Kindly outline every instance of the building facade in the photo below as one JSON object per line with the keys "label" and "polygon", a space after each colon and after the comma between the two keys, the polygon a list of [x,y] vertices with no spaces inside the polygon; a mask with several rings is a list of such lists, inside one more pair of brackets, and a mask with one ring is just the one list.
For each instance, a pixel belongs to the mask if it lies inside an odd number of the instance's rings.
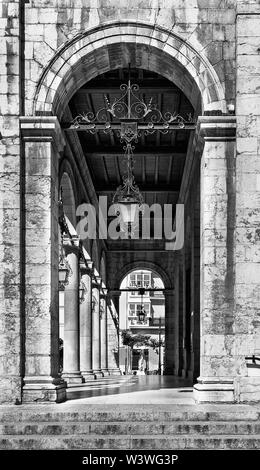
{"label": "building facade", "polygon": [[[180,376],[192,376],[194,380],[194,396],[197,402],[233,402],[260,401],[260,378],[257,367],[249,358],[260,354],[260,237],[259,224],[260,202],[259,126],[260,118],[260,5],[258,0],[135,0],[131,2],[124,0],[0,0],[0,230],[0,403],[63,401],[66,397],[66,387],[111,373],[118,373],[118,315],[121,282],[127,274],[136,269],[155,270],[164,282],[165,310],[165,373]],[[97,227],[98,236],[82,237],[77,229],[83,204],[89,204],[100,214],[100,197],[105,196],[110,202],[113,193],[122,180],[122,148],[113,115],[107,125],[108,134],[73,125],[77,116],[88,111],[93,113],[113,101],[119,87],[125,80],[129,63],[133,77],[143,90],[141,99],[147,104],[153,96],[162,114],[173,112],[175,119],[153,133],[156,127],[136,124],[135,177],[147,204],[178,204],[184,207],[183,224],[177,228],[175,241],[154,236],[149,239],[106,239],[103,235],[102,221],[91,218],[90,231]],[[62,375],[59,365],[59,281],[61,252],[72,269],[64,289],[64,346]],[[184,116],[185,124],[177,120],[178,115]]]}
{"label": "building facade", "polygon": [[[147,374],[156,373],[163,373],[164,355],[165,319],[165,303],[163,291],[164,287],[163,283],[159,276],[154,272],[147,270],[136,270],[127,275],[120,286],[121,292],[119,304],[119,334],[123,331],[128,331],[132,335],[139,335],[144,336],[144,342],[147,337],[152,339],[152,343],[136,344],[129,352],[129,346],[121,346],[120,350],[121,354],[120,363],[120,368],[122,372],[131,373],[136,372],[140,369],[139,364],[140,355],[145,355],[145,371]],[[119,345],[122,341],[119,336]],[[143,292],[137,289],[144,289]],[[144,315],[143,319],[139,314]]]}

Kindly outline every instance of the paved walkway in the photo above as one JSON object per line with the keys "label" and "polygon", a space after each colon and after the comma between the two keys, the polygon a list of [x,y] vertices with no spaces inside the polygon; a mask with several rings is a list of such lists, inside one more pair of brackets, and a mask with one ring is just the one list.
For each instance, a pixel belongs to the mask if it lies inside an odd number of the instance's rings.
{"label": "paved walkway", "polygon": [[126,376],[105,378],[80,387],[76,387],[68,389],[68,399],[72,400],[73,404],[157,404],[194,404],[192,389],[192,385],[190,381],[186,379],[176,378],[169,376],[143,375],[145,376]]}

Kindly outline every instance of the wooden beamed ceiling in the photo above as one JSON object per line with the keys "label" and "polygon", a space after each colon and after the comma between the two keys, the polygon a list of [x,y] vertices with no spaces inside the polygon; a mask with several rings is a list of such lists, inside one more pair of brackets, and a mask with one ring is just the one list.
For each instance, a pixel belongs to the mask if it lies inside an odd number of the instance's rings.
{"label": "wooden beamed ceiling", "polygon": [[[178,129],[165,134],[158,131],[151,135],[147,135],[143,132],[135,146],[134,157],[135,161],[134,170],[135,180],[144,196],[146,204],[152,204],[156,202],[163,204],[168,203],[175,204],[178,199],[178,192],[180,188],[188,144],[191,132],[183,129]],[[84,154],[87,160],[97,195],[108,195],[108,202],[112,201],[113,194],[118,185],[122,183],[122,177],[125,173],[126,168],[123,148],[117,130],[107,134],[102,131],[92,134],[82,130],[78,134]],[[131,74],[131,82],[139,84],[140,90],[137,95],[147,103],[151,98],[163,114],[168,111],[173,112],[175,111],[186,118],[189,113],[193,114],[193,109],[190,103],[183,93],[173,84],[157,74],[142,70],[132,69]],[[101,108],[105,108],[105,98],[112,102],[121,96],[120,85],[127,82],[129,70],[121,69],[108,72],[87,83],[75,93],[69,104],[70,111],[73,118],[80,114],[90,111],[94,114]]]}

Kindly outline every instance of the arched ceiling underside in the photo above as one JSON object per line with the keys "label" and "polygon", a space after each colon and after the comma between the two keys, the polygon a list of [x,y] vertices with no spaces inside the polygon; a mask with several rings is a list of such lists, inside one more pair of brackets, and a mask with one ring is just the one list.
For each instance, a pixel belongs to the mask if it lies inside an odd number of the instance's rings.
{"label": "arched ceiling underside", "polygon": [[[163,134],[159,131],[151,135],[142,134],[135,146],[135,164],[134,169],[135,179],[143,194],[146,203],[150,205],[154,203],[165,204],[176,204],[180,187],[190,132],[184,129],[172,130],[167,134]],[[113,131],[108,134],[100,131],[94,135],[81,130],[78,135],[85,158],[98,196],[102,195],[108,197],[108,206],[112,203],[113,194],[122,181],[122,177],[126,170],[123,147],[117,132]],[[151,100],[164,115],[167,111],[176,112],[186,118],[189,114],[194,115],[193,107],[182,91],[162,76],[142,69],[132,69],[131,70],[131,82],[139,85],[138,97],[147,103]],[[71,117],[74,118],[78,115],[88,111],[96,114],[98,110],[105,106],[105,99],[108,98],[111,103],[121,96],[120,85],[127,82],[128,76],[128,69],[116,69],[99,76],[83,85],[74,95],[68,105]],[[67,130],[66,135],[69,140],[71,131]]]}

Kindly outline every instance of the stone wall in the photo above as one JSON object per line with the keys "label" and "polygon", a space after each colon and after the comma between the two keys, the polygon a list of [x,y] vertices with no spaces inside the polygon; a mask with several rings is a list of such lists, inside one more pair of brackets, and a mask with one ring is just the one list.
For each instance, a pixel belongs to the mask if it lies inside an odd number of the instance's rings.
{"label": "stone wall", "polygon": [[[153,38],[158,37],[165,52],[171,44],[170,34],[175,34],[191,45],[188,59],[185,60],[186,48],[185,43],[176,55],[177,60],[188,66],[186,70],[196,67],[197,58],[194,51],[201,53],[205,58],[205,63],[200,65],[205,81],[203,93],[211,95],[211,101],[215,100],[214,77],[207,76],[206,65],[207,59],[211,64],[225,92],[225,97],[228,102],[234,102],[235,94],[234,69],[235,61],[235,0],[212,1],[196,0],[178,0],[174,2],[170,0],[136,0],[130,3],[126,0],[87,0],[52,0],[48,1],[32,0],[26,6],[25,16],[26,102],[26,113],[32,113],[32,103],[39,78],[47,64],[52,60],[55,53],[59,50],[61,55],[60,64],[62,64],[64,46],[79,34],[83,35],[90,29],[96,28],[115,23],[114,29],[111,33],[127,32],[127,23],[136,22],[153,26],[153,30],[147,33],[151,38],[144,42],[149,46],[141,59],[146,63],[146,53],[151,56],[150,61],[154,60],[150,48],[153,44]],[[57,76],[53,75],[48,78],[48,87],[53,79],[59,80],[59,71],[57,67]],[[77,86],[77,79],[76,74],[66,86]],[[164,28],[165,34],[161,32],[155,33],[155,27]],[[130,34],[123,41],[134,41]],[[108,57],[104,56],[101,61],[106,61]],[[97,62],[97,74],[99,65]]]}
{"label": "stone wall", "polygon": [[[236,313],[235,326],[237,351],[243,362],[243,370],[240,375],[247,375],[244,356],[260,355],[260,291],[259,287],[260,277],[260,230],[259,226],[260,214],[260,163],[259,159],[260,149],[260,6],[259,1],[253,1],[247,2],[238,0],[238,4],[236,48],[236,58],[237,62],[236,79],[237,94],[236,99],[237,129],[236,180],[236,232],[235,236],[236,246],[236,289],[235,293],[236,299]],[[245,377],[240,380],[240,386],[237,391],[239,399],[255,400],[260,398],[260,377]],[[258,371],[250,370],[254,375]]]}
{"label": "stone wall", "polygon": [[20,253],[21,234],[20,230],[21,220],[20,211],[21,207],[20,196],[21,182],[20,161],[19,115],[21,105],[19,83],[20,64],[19,57],[19,37],[20,33],[19,14],[19,0],[14,1],[1,1],[0,6],[0,131],[2,139],[0,143],[0,276],[0,402],[5,401],[13,402],[21,397],[21,359],[20,352],[22,347],[21,336],[24,321],[20,317],[22,297],[20,273],[23,268]]}

